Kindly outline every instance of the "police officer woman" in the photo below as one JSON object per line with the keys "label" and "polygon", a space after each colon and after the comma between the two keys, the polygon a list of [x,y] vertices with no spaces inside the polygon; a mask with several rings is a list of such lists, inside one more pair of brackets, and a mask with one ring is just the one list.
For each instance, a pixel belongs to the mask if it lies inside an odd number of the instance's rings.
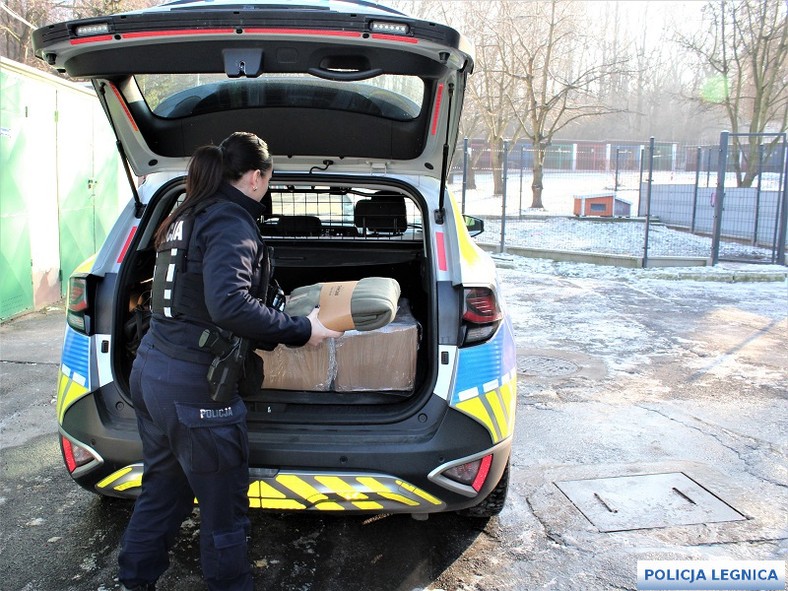
{"label": "police officer woman", "polygon": [[308,317],[291,317],[265,304],[270,261],[255,222],[266,210],[260,203],[268,188],[273,166],[266,144],[252,133],[236,132],[217,145],[198,148],[189,162],[185,200],[162,224],[156,233],[157,259],[153,285],[153,312],[149,330],[141,342],[131,373],[130,387],[143,447],[144,472],[142,490],[121,543],[119,579],[125,590],[151,590],[169,565],[168,552],[184,519],[192,512],[195,496],[200,509],[200,541],[202,573],[210,591],[253,590],[253,583],[247,556],[248,516],[248,440],[245,405],[236,392],[228,401],[214,402],[206,376],[214,354],[200,347],[200,337],[206,328],[218,328],[255,342],[296,346],[320,344],[325,338],[342,336],[319,323],[316,309]]}

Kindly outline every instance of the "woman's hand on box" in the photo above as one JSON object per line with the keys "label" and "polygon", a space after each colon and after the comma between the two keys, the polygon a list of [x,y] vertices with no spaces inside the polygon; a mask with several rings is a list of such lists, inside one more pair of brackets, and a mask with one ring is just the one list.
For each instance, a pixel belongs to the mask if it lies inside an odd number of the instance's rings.
{"label": "woman's hand on box", "polygon": [[326,328],[320,321],[318,317],[319,308],[315,307],[307,317],[310,322],[312,331],[307,345],[316,346],[322,343],[327,338],[338,338],[342,336],[344,332],[337,331]]}

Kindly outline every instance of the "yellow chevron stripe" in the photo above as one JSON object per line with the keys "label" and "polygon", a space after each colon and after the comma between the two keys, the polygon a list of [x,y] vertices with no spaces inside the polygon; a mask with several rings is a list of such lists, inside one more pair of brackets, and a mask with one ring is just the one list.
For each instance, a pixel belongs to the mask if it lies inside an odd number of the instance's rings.
{"label": "yellow chevron stripe", "polygon": [[490,432],[493,443],[500,441],[497,431],[487,410],[479,397],[474,397],[465,401],[459,402],[455,407],[481,422]]}
{"label": "yellow chevron stripe", "polygon": [[137,478],[131,479],[126,482],[113,487],[115,491],[124,491],[128,489],[142,486],[142,476]]}
{"label": "yellow chevron stripe", "polygon": [[95,260],[97,255],[95,254],[85,260],[76,267],[72,273],[72,275],[83,274],[89,273],[92,269]]}
{"label": "yellow chevron stripe", "polygon": [[418,506],[418,502],[403,495],[393,492],[385,485],[372,477],[356,477],[357,481],[383,498],[408,506]]}
{"label": "yellow chevron stripe", "polygon": [[104,488],[110,486],[111,483],[121,478],[127,474],[132,471],[133,467],[128,466],[111,474],[95,485],[99,488]]}
{"label": "yellow chevron stripe", "polygon": [[485,396],[493,412],[493,414],[498,426],[498,431],[504,438],[508,433],[508,426],[504,411],[501,404],[501,401],[498,390],[493,390],[485,394]]}
{"label": "yellow chevron stripe", "polygon": [[250,507],[253,508],[277,510],[305,510],[307,506],[293,499],[288,499],[250,498]]}
{"label": "yellow chevron stripe", "polygon": [[[262,480],[251,482],[248,489],[249,507],[253,509],[343,511],[350,509],[362,511],[373,511],[398,510],[391,503],[395,503],[405,510],[429,505],[442,506],[443,502],[408,482],[387,477],[381,480],[375,477],[355,476],[355,483],[351,482],[352,477],[326,474],[309,475],[281,474],[270,484]],[[98,489],[111,489],[117,492],[132,491],[141,487],[144,476],[140,472],[141,465],[134,464],[118,470],[102,480],[96,485]],[[291,491],[304,499],[287,498]],[[365,487],[366,493],[356,488],[360,485]],[[324,493],[316,487],[323,487]]]}
{"label": "yellow chevron stripe", "polygon": [[64,396],[65,391],[69,380],[67,376],[61,372],[59,375],[57,393],[57,404],[56,411],[59,423],[62,423],[63,412]]}
{"label": "yellow chevron stripe", "polygon": [[341,511],[345,510],[343,506],[335,502],[327,501],[316,503],[315,508],[324,511]]}
{"label": "yellow chevron stripe", "polygon": [[365,500],[369,498],[368,496],[361,492],[354,489],[351,485],[340,478],[335,476],[316,476],[315,480],[327,487],[332,492],[340,496],[348,501]]}
{"label": "yellow chevron stripe", "polygon": [[360,510],[379,510],[383,509],[383,505],[375,501],[358,501],[353,503],[353,505]]}
{"label": "yellow chevron stripe", "polygon": [[268,499],[282,499],[287,498],[285,494],[263,481],[256,481],[252,483],[251,482],[248,493],[249,497]]}
{"label": "yellow chevron stripe", "polygon": [[367,488],[379,494],[384,493],[390,492],[390,489],[382,483],[372,477],[357,477],[356,480]]}
{"label": "yellow chevron stripe", "polygon": [[397,480],[397,484],[404,489],[415,494],[430,503],[436,505],[440,505],[441,501],[435,497],[424,491],[415,486],[403,481]]}
{"label": "yellow chevron stripe", "polygon": [[377,493],[383,498],[397,502],[404,505],[411,506],[417,506],[420,504],[418,502],[412,499],[408,498],[403,495],[395,493]]}
{"label": "yellow chevron stripe", "polygon": [[515,407],[516,401],[516,389],[517,385],[516,378],[514,378],[501,386],[500,392],[507,418],[507,423],[508,427],[507,431],[507,435],[512,435],[514,428]]}
{"label": "yellow chevron stripe", "polygon": [[65,412],[73,403],[88,393],[88,389],[79,384],[67,376],[61,373],[62,394],[60,393],[61,389],[61,385],[58,386],[58,420],[61,425]]}
{"label": "yellow chevron stripe", "polygon": [[481,258],[480,249],[470,236],[467,231],[463,217],[459,207],[455,205],[453,211],[457,230],[456,235],[460,252],[463,262],[472,267],[479,264]]}
{"label": "yellow chevron stripe", "polygon": [[309,502],[314,503],[318,503],[326,500],[329,498],[299,477],[294,475],[281,475],[276,477],[276,481],[303,498]]}
{"label": "yellow chevron stripe", "polygon": [[503,384],[499,391],[503,402],[503,406],[507,416],[507,420],[510,421],[514,415],[513,410],[513,403],[515,399],[514,390],[516,387],[516,380],[511,380],[508,382]]}

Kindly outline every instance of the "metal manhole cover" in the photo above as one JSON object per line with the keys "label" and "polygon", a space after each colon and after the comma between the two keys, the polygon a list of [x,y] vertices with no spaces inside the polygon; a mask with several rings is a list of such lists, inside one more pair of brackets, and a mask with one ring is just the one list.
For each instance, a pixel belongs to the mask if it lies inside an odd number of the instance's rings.
{"label": "metal manhole cover", "polygon": [[556,482],[557,486],[588,520],[602,532],[611,532],[743,520],[747,518],[701,485],[682,473],[668,473],[635,476]]}
{"label": "metal manhole cover", "polygon": [[534,355],[522,356],[518,358],[517,363],[518,373],[534,376],[555,377],[568,376],[578,372],[580,368],[578,365],[568,360],[553,357]]}

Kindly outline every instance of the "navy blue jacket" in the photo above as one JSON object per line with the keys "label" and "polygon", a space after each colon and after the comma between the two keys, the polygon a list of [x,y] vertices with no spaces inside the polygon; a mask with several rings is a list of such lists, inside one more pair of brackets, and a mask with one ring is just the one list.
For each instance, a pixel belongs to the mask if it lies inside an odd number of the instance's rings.
{"label": "navy blue jacket", "polygon": [[[235,334],[261,343],[303,346],[311,336],[311,325],[306,317],[293,317],[269,307],[254,295],[266,296],[258,291],[262,285],[267,283],[267,269],[263,268],[265,248],[255,220],[264,213],[265,207],[247,196],[228,183],[224,183],[214,197],[218,201],[196,215],[187,255],[188,270],[202,273],[206,308],[214,324]],[[200,362],[210,363],[214,355],[198,346],[199,338],[205,328],[205,324],[181,317],[170,318],[153,313],[147,338],[153,339],[154,345],[172,357]]]}

